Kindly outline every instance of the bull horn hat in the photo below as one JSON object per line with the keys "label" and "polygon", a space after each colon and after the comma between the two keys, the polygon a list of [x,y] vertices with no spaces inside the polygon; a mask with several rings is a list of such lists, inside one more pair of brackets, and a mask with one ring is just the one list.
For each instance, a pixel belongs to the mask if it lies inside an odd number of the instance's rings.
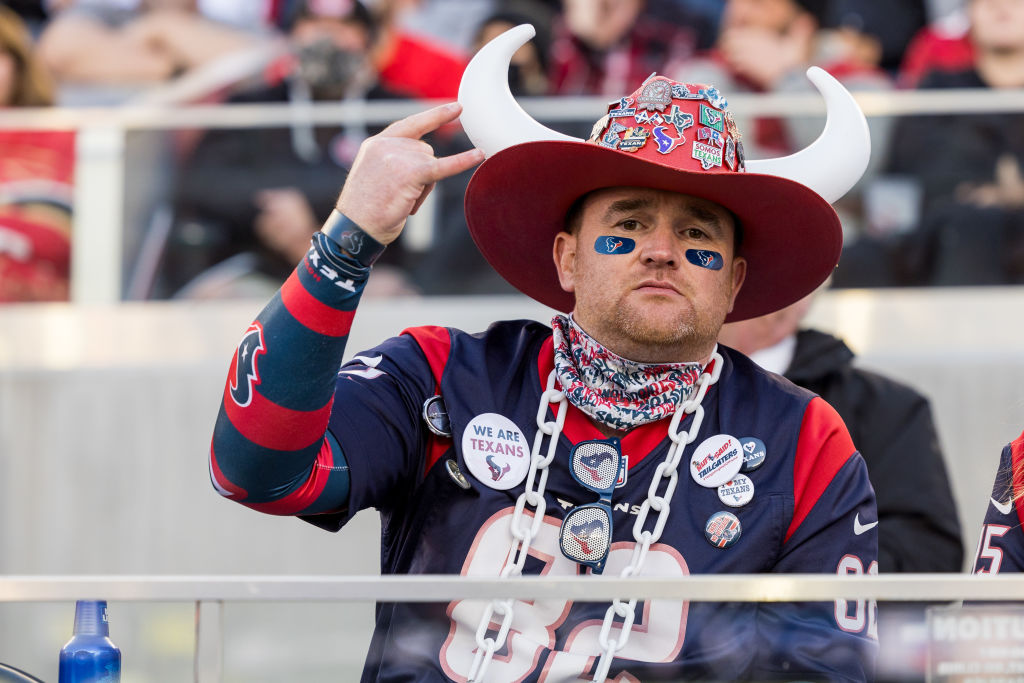
{"label": "bull horn hat", "polygon": [[580,196],[604,187],[631,186],[678,192],[710,200],[732,211],[743,230],[740,252],[748,261],[746,279],[726,322],[756,317],[782,308],[810,293],[825,280],[837,264],[842,245],[841,223],[830,204],[846,193],[861,177],[869,160],[870,140],[865,117],[848,91],[825,71],[812,66],[806,74],[822,95],[827,107],[827,122],[819,138],[802,151],[782,158],[744,161],[741,136],[721,94],[712,86],[680,83],[654,74],[635,92],[611,104],[587,141],[552,131],[531,118],[512,97],[506,75],[511,55],[534,35],[534,27],[524,24],[505,32],[483,47],[469,63],[460,86],[461,122],[472,143],[487,157],[472,176],[465,197],[465,211],[470,233],[484,257],[511,284],[535,300],[566,313],[574,308],[574,295],[561,289],[551,253],[553,237],[563,229],[567,211]]}

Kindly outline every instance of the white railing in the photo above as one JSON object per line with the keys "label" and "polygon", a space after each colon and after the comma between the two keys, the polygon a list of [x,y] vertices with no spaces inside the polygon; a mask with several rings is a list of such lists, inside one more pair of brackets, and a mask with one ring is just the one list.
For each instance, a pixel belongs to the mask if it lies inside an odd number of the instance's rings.
{"label": "white railing", "polygon": [[[294,121],[295,109],[287,104],[254,104],[166,106],[157,97],[148,104],[114,107],[13,109],[0,112],[0,129],[59,129],[79,131],[77,137],[71,278],[72,300],[77,303],[110,303],[122,300],[123,278],[121,268],[124,237],[125,139],[128,132],[140,130],[171,130],[191,128],[246,128],[288,126]],[[1024,90],[955,90],[927,91],[859,92],[854,95],[868,117],[920,114],[977,113],[1024,111]],[[303,121],[314,125],[385,124],[425,108],[437,102],[401,101],[318,103],[303,107]],[[533,116],[546,122],[589,121],[598,118],[607,108],[606,98],[593,97],[524,98],[523,107]],[[738,95],[729,98],[732,111],[784,116],[823,113],[824,103],[816,93],[777,95]],[[429,220],[429,212],[419,212],[417,221]],[[421,230],[431,235],[430,225]]]}
{"label": "white railing", "polygon": [[605,603],[615,598],[664,599],[700,602],[794,602],[871,599],[906,602],[1009,601],[1024,596],[1024,575],[963,575],[915,574],[862,576],[836,576],[812,574],[782,575],[705,575],[680,578],[610,577],[548,577],[488,578],[432,575],[412,576],[48,576],[0,576],[0,603],[73,601],[77,599],[104,599],[109,601],[194,602],[196,611],[194,666],[195,683],[219,683],[223,674],[223,603],[243,601],[275,602],[446,602],[462,599],[550,599]]}

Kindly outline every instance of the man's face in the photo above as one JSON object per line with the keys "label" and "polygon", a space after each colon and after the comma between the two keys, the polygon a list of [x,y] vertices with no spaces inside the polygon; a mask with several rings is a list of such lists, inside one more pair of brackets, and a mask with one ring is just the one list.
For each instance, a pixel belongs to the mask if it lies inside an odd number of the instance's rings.
{"label": "man's face", "polygon": [[[721,206],[701,198],[666,191],[625,187],[604,189],[592,193],[584,200],[579,227],[572,233],[561,232],[555,239],[554,254],[562,288],[575,293],[574,318],[587,333],[616,353],[636,361],[669,362],[702,360],[710,353],[726,316],[731,311],[745,274],[746,261],[734,253],[734,223],[731,214]],[[708,260],[708,252],[715,252],[720,258]]]}

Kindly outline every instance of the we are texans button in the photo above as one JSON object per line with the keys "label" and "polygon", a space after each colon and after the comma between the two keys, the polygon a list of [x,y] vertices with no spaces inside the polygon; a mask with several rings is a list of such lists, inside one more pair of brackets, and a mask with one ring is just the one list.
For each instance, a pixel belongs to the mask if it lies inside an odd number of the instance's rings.
{"label": "we are texans button", "polygon": [[715,488],[729,481],[739,472],[743,462],[742,448],[737,438],[727,434],[719,434],[707,438],[697,447],[691,457],[690,468],[691,475],[698,485],[709,488]]}

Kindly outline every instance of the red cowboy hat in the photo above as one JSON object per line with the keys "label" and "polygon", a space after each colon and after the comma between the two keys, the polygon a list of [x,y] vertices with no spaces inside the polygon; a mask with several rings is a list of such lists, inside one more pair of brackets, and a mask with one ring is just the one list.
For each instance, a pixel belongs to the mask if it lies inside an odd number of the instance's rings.
{"label": "red cowboy hat", "polygon": [[552,239],[564,226],[566,213],[578,197],[603,187],[630,186],[666,190],[705,198],[731,210],[743,228],[740,254],[748,260],[746,279],[727,323],[776,311],[810,293],[826,279],[837,264],[842,244],[841,224],[829,202],[839,198],[859,179],[867,165],[870,147],[866,120],[848,92],[823,70],[812,68],[807,74],[826,100],[829,118],[821,137],[802,152],[776,160],[744,160],[741,138],[723,97],[712,87],[680,83],[652,75],[636,92],[612,104],[586,142],[547,129],[525,114],[512,97],[503,78],[511,54],[532,36],[533,28],[525,24],[497,37],[476,55],[465,72],[458,97],[464,108],[461,121],[472,142],[488,156],[471,178],[464,202],[469,231],[486,260],[512,285],[543,304],[567,313],[574,307],[574,295],[561,289],[552,257]]}

